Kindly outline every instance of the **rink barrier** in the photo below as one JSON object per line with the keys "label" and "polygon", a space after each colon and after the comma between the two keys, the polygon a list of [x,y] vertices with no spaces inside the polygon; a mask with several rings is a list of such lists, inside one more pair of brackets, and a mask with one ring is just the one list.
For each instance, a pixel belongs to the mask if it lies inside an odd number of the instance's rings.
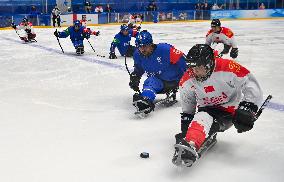
{"label": "rink barrier", "polygon": [[[222,21],[234,21],[251,20],[284,20],[284,17],[278,17],[276,18],[248,18],[230,19],[222,19]],[[200,22],[209,22],[212,20],[181,20],[179,21],[163,21],[158,23],[161,24],[174,24],[183,23]],[[91,24],[87,26],[109,26],[120,25],[123,23],[109,23],[107,24]],[[52,26],[32,26],[35,28],[55,28]],[[0,30],[11,30],[14,28],[8,27],[0,27]],[[143,22],[142,25],[145,24],[156,24],[153,22]],[[68,27],[68,25],[64,25],[61,27]],[[57,26],[56,28],[58,28]]]}
{"label": "rink barrier", "polygon": [[[139,21],[141,20],[140,16],[143,16],[143,22],[149,23],[174,22],[183,22],[200,21],[209,20],[214,18],[225,19],[248,19],[252,20],[261,19],[265,19],[284,18],[284,9],[267,9],[263,10],[221,10],[209,11],[181,10],[170,11],[148,12],[149,11],[136,12],[104,13],[96,14],[98,13],[86,14],[67,14],[61,15],[61,26],[68,26],[72,25],[74,20],[86,20],[87,25],[91,26],[96,25],[117,23],[121,24],[124,23],[128,23],[130,18],[133,14],[139,17],[134,20]],[[50,26],[52,21],[51,15],[47,14],[43,14],[35,16],[32,16],[28,14],[0,14],[0,27],[6,27],[10,26],[13,21],[15,24],[19,24],[23,18],[23,17],[27,17],[34,25],[41,26]]]}

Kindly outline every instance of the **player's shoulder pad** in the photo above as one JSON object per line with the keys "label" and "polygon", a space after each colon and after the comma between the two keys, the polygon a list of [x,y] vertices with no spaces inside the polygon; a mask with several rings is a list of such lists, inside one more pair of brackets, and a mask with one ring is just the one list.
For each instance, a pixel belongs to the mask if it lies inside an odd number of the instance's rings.
{"label": "player's shoulder pad", "polygon": [[172,64],[176,64],[180,59],[183,55],[183,52],[177,49],[173,46],[171,46],[170,49],[170,63]]}
{"label": "player's shoulder pad", "polygon": [[222,27],[221,32],[222,33],[228,37],[230,38],[234,36],[234,34],[231,30],[231,29],[224,27]]}
{"label": "player's shoulder pad", "polygon": [[216,61],[215,62],[216,64],[214,72],[230,72],[234,74],[238,77],[244,77],[250,73],[251,72],[244,67],[238,63],[232,60],[228,59],[219,58],[215,58]]}
{"label": "player's shoulder pad", "polygon": [[212,29],[211,29],[207,32],[206,37],[210,35],[213,31]]}
{"label": "player's shoulder pad", "polygon": [[189,79],[194,77],[193,71],[190,67],[183,75],[179,82],[179,86],[182,87],[183,87],[183,85],[188,79],[189,81]]}

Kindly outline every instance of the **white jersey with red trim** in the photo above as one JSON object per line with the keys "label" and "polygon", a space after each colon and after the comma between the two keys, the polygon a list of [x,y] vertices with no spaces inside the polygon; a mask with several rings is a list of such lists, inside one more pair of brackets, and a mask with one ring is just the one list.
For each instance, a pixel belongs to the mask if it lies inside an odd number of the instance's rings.
{"label": "white jersey with red trim", "polygon": [[34,30],[32,26],[32,23],[30,22],[26,23],[28,24],[21,23],[15,28],[18,30],[22,30],[26,31],[27,30],[31,30],[31,33],[34,34],[35,34]]}
{"label": "white jersey with red trim", "polygon": [[237,48],[237,46],[236,42],[234,38],[234,34],[230,29],[225,27],[221,27],[221,29],[220,33],[215,33],[212,29],[208,31],[207,35],[206,36],[206,40],[205,44],[210,45],[214,43],[222,43],[231,46],[233,48]]}
{"label": "white jersey with red trim", "polygon": [[87,27],[87,20],[80,20],[81,25],[85,27]]}
{"label": "white jersey with red trim", "polygon": [[182,111],[189,114],[194,114],[196,110],[196,107],[200,107],[213,106],[219,107],[225,111],[233,113],[238,106],[241,101],[245,101],[255,103],[258,107],[261,104],[263,95],[262,91],[257,81],[250,71],[245,68],[232,60],[225,59],[219,58],[215,58],[215,67],[210,77],[206,80],[202,82],[197,81],[194,76],[192,69],[188,69],[180,81],[180,95],[181,99]]}

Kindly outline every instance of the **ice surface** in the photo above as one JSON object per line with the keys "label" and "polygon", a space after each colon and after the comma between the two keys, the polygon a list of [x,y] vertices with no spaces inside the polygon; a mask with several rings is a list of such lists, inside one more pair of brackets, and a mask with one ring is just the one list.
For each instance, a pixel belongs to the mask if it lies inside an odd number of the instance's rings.
{"label": "ice surface", "polygon": [[[284,53],[284,20],[276,20],[242,21],[222,21],[223,25],[230,28],[234,31],[239,48],[239,54],[238,61],[249,68],[258,79],[266,96],[271,93],[274,97],[272,101],[279,106],[274,109],[267,108],[255,125],[254,130],[239,135],[234,128],[218,135],[218,143],[194,167],[186,169],[179,169],[170,162],[173,155],[174,135],[179,131],[180,115],[181,109],[179,104],[169,108],[159,108],[144,119],[140,119],[134,116],[134,108],[131,104],[133,92],[128,87],[129,76],[124,68],[124,59],[110,60],[96,56],[98,54],[107,56],[112,38],[119,30],[119,25],[91,27],[101,31],[101,36],[89,39],[96,50],[95,54],[85,40],[86,55],[77,56],[69,38],[60,40],[66,54],[62,54],[53,33],[54,29],[36,29],[38,43],[22,44],[14,30],[0,31],[1,50],[0,61],[0,182],[102,182],[106,181],[121,182],[153,182],[214,181],[219,182],[223,181],[278,182],[283,181],[284,161],[284,115],[283,111],[284,97],[283,93],[284,69],[283,59]],[[196,43],[204,43],[210,21],[182,23],[141,25],[143,29],[148,29],[153,35],[155,43],[166,42],[174,45],[185,53]],[[142,159],[138,156],[144,151],[150,153],[150,159]],[[128,59],[129,68],[132,64],[132,60]]]}

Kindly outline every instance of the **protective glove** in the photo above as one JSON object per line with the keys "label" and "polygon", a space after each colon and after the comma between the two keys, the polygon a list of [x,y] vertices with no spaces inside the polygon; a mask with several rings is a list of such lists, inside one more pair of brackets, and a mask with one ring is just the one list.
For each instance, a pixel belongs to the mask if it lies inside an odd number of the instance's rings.
{"label": "protective glove", "polygon": [[116,57],[115,52],[110,52],[109,60],[110,59],[117,59],[117,55]]}
{"label": "protective glove", "polygon": [[12,22],[11,27],[14,29],[16,29],[16,25],[13,23]]}
{"label": "protective glove", "polygon": [[251,130],[253,127],[255,120],[255,115],[258,109],[258,106],[253,103],[244,101],[242,101],[239,105],[238,109],[235,111],[235,115],[233,119],[233,123],[239,134],[240,133],[245,132]]}
{"label": "protective glove", "polygon": [[59,34],[57,30],[54,32],[54,35],[57,37],[59,37]]}
{"label": "protective glove", "polygon": [[97,36],[101,35],[100,34],[100,31],[98,31],[94,34]]}
{"label": "protective glove", "polygon": [[231,46],[224,44],[224,48],[222,52],[220,53],[221,55],[228,54],[231,47]]}
{"label": "protective glove", "polygon": [[194,117],[194,115],[185,113],[181,113],[181,133],[179,133],[175,135],[176,143],[177,144],[179,143],[181,139],[185,138],[187,133],[188,128],[191,122]]}
{"label": "protective glove", "polygon": [[141,77],[139,76],[134,72],[133,71],[130,75],[130,80],[129,84],[130,88],[137,92],[139,92],[139,86]]}
{"label": "protective glove", "polygon": [[31,29],[25,29],[25,31],[27,34],[31,33]]}
{"label": "protective glove", "polygon": [[234,58],[233,59],[237,58],[238,54],[238,48],[232,48],[230,53],[230,57]]}
{"label": "protective glove", "polygon": [[90,37],[90,33],[89,32],[85,32],[84,34],[83,32],[83,37],[87,39],[91,38]]}

